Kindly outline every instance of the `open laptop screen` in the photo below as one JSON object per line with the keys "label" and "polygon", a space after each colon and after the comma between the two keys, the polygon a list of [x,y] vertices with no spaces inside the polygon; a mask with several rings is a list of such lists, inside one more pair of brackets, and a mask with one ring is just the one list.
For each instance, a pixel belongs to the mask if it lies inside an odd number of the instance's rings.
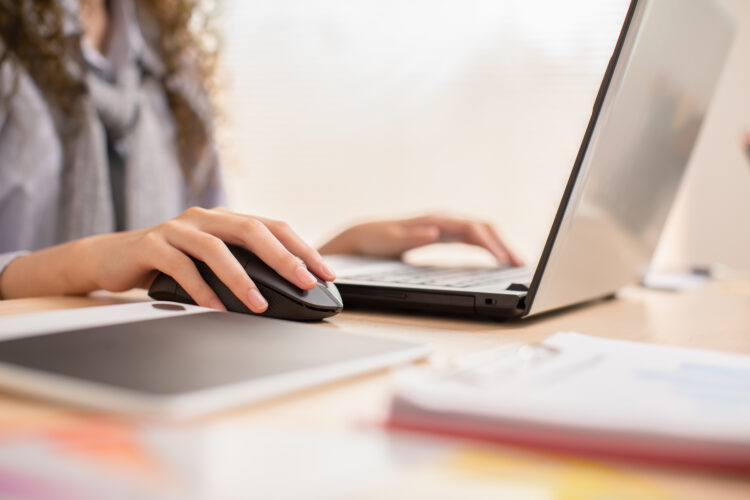
{"label": "open laptop screen", "polygon": [[591,121],[531,287],[527,313],[534,314],[609,295],[622,286],[640,281],[652,257],[724,66],[734,36],[735,26],[730,14],[720,0],[638,0],[633,2],[594,108]]}

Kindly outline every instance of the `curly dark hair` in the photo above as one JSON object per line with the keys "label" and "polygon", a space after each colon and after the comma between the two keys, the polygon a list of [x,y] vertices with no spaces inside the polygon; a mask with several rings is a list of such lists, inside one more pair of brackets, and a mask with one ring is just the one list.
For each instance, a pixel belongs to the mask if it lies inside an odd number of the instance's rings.
{"label": "curly dark hair", "polygon": [[[68,115],[75,115],[76,101],[87,92],[85,82],[73,75],[78,71],[70,71],[70,65],[83,71],[80,34],[66,36],[63,27],[65,13],[58,0],[0,0],[0,66],[9,61],[27,70],[48,101]],[[187,67],[209,95],[215,87],[214,79],[218,49],[216,35],[209,27],[210,12],[206,12],[206,2],[201,0],[135,0],[137,8],[152,19],[158,27],[157,49],[167,69],[163,81],[170,108],[178,127],[178,147],[183,171],[189,176],[191,168],[190,161],[196,157],[195,147],[206,143],[211,133],[210,127],[185,101],[182,95],[172,89],[168,82]],[[16,89],[10,88],[2,98],[9,98]]]}

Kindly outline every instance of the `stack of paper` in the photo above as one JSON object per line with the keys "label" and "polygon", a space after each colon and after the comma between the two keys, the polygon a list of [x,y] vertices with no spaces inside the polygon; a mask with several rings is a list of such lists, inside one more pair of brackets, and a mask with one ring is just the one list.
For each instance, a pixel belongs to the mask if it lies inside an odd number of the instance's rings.
{"label": "stack of paper", "polygon": [[390,421],[391,426],[462,435],[497,441],[589,454],[750,471],[750,357],[597,338],[574,333],[558,333],[541,344],[531,344],[482,354],[445,369],[414,369],[398,374]]}

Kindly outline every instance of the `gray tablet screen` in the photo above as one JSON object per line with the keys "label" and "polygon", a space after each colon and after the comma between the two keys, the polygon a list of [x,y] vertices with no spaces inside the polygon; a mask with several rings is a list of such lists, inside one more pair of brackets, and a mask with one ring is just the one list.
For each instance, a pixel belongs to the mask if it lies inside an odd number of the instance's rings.
{"label": "gray tablet screen", "polygon": [[414,346],[404,343],[343,333],[330,328],[230,313],[208,312],[19,338],[0,342],[0,362],[55,374],[157,395],[180,394],[348,361],[401,351]]}

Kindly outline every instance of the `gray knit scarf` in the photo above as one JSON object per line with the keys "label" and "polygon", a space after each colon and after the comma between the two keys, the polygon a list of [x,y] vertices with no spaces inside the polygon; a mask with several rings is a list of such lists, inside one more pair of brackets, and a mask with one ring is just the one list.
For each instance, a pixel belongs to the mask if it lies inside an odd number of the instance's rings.
{"label": "gray knit scarf", "polygon": [[[207,204],[206,193],[218,180],[216,152],[212,144],[201,145],[199,156],[190,167],[192,183],[204,189],[189,189],[179,163],[176,145],[176,129],[167,101],[162,79],[164,72],[163,64],[146,42],[128,45],[128,51],[111,74],[107,75],[93,67],[88,68],[83,77],[89,90],[82,103],[82,112],[71,141],[67,146],[66,165],[63,171],[60,241],[123,229],[133,229],[154,225],[174,217],[191,204]],[[113,16],[120,16],[121,29],[147,30],[147,23],[138,22],[132,0],[113,1]],[[177,79],[172,83],[201,116],[210,124],[205,97],[197,88],[191,88],[187,79]],[[69,14],[66,28],[71,35],[79,29],[76,0],[59,0]]]}

